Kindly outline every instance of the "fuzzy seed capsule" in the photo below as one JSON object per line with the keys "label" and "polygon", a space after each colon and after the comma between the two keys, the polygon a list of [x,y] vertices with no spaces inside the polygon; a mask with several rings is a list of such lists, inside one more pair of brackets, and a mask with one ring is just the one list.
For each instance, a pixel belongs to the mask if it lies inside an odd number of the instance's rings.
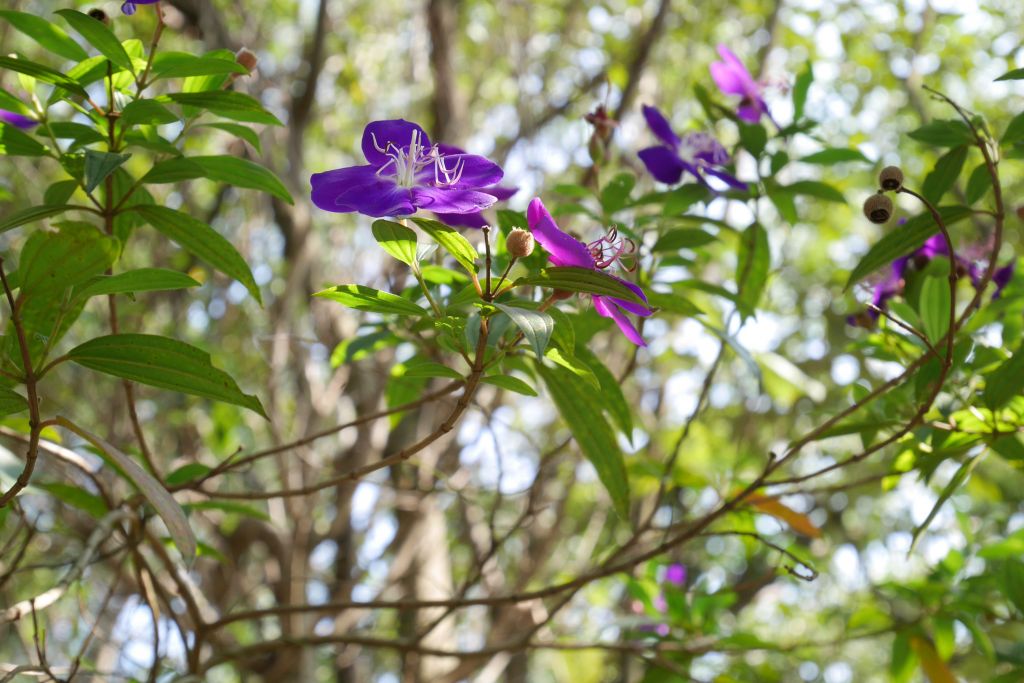
{"label": "fuzzy seed capsule", "polygon": [[242,47],[236,54],[236,62],[251,72],[256,66],[258,62],[258,56],[248,48]]}
{"label": "fuzzy seed capsule", "polygon": [[506,239],[506,247],[510,255],[516,258],[523,258],[529,256],[533,252],[535,243],[533,235],[527,231],[519,228],[511,230]]}
{"label": "fuzzy seed capsule", "polygon": [[902,170],[898,167],[894,166],[888,166],[881,171],[879,177],[879,184],[882,189],[888,191],[895,191],[900,189],[904,178]]}
{"label": "fuzzy seed capsule", "polygon": [[879,193],[869,197],[864,204],[864,215],[872,222],[878,224],[884,224],[892,217],[893,211],[893,203],[886,195]]}
{"label": "fuzzy seed capsule", "polygon": [[92,9],[87,12],[88,16],[101,22],[106,25],[110,25],[110,19],[108,15],[101,9]]}

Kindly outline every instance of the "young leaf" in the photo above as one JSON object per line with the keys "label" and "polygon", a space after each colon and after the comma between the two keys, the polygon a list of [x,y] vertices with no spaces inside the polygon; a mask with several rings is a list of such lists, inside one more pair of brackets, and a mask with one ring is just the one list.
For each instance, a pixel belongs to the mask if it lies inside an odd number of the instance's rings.
{"label": "young leaf", "polygon": [[166,207],[153,205],[140,205],[131,207],[131,211],[136,212],[157,230],[197,257],[229,276],[241,282],[258,302],[262,304],[260,291],[247,264],[231,243],[208,225],[184,213]]}
{"label": "young leaf", "polygon": [[196,287],[201,284],[186,274],[171,270],[158,268],[144,268],[109,276],[105,275],[99,276],[86,283],[75,292],[75,296],[85,298],[101,295],[120,294],[147,291],[165,291]]}
{"label": "young leaf", "polygon": [[85,151],[84,183],[86,192],[91,192],[115,170],[131,157],[131,154],[122,154],[103,152],[89,149]]}
{"label": "young leaf", "polygon": [[476,250],[465,237],[452,228],[434,220],[414,217],[411,219],[425,232],[457,260],[460,265],[468,272],[474,275],[477,271],[476,261],[479,255]]}
{"label": "young leaf", "polygon": [[622,519],[629,519],[629,484],[623,456],[619,448],[614,434],[600,409],[592,399],[593,389],[570,372],[557,368],[548,368],[539,359],[535,364],[536,370],[544,382],[552,399],[581,450],[594,467],[600,480],[610,495],[615,510]]}
{"label": "young leaf", "polygon": [[925,334],[932,343],[936,344],[943,339],[949,327],[950,305],[950,289],[948,280],[943,277],[927,277],[923,283],[920,298],[919,313],[921,317]]}
{"label": "young leaf", "polygon": [[429,315],[428,311],[411,301],[396,295],[360,285],[354,284],[345,284],[318,292],[314,295],[336,301],[348,307],[365,311],[386,314],[421,316]]}
{"label": "young leaf", "polygon": [[570,267],[548,267],[538,274],[520,278],[515,281],[514,286],[530,285],[619,298],[636,303],[644,303],[632,290],[613,277],[599,271],[582,268]]}
{"label": "young leaf", "polygon": [[417,255],[417,240],[416,233],[408,227],[395,222],[381,219],[373,222],[372,232],[375,239],[385,251],[398,260],[414,268],[418,262]]}
{"label": "young leaf", "polygon": [[140,334],[118,334],[93,338],[68,352],[69,360],[90,369],[150,386],[212,399],[245,407],[269,419],[257,397],[243,393],[229,375],[213,366],[208,353],[183,342],[160,336]]}
{"label": "young leaf", "polygon": [[100,21],[86,14],[70,9],[64,9],[56,11],[77,32],[111,62],[118,67],[133,73],[133,65],[130,57],[116,36]]}
{"label": "young leaf", "polygon": [[497,308],[508,315],[522,332],[525,338],[530,344],[538,358],[543,357],[555,325],[553,318],[545,312],[526,309],[495,303]]}
{"label": "young leaf", "polygon": [[15,29],[36,41],[40,46],[57,55],[76,62],[86,59],[88,55],[84,49],[69,36],[63,29],[36,15],[17,11],[5,10],[0,12],[0,16],[11,24]]}

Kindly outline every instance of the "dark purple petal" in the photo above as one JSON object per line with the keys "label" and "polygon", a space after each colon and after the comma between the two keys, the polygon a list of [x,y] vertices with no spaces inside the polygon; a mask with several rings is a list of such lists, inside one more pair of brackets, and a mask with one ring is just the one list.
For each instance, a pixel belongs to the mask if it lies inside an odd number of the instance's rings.
{"label": "dark purple petal", "polygon": [[436,187],[413,187],[412,191],[413,203],[419,208],[442,213],[466,213],[478,211],[494,204],[496,200],[494,196],[486,193],[474,190]]}
{"label": "dark purple petal", "polygon": [[673,563],[666,568],[665,579],[668,582],[678,586],[682,586],[686,583],[687,573],[686,567],[679,563]]}
{"label": "dark purple petal", "polygon": [[748,188],[747,184],[739,180],[730,174],[723,171],[716,170],[708,167],[704,167],[704,172],[717,178],[725,182],[732,187],[739,190],[747,190]]}
{"label": "dark purple petal", "polygon": [[991,299],[995,300],[1000,298],[1003,291],[1012,279],[1015,268],[1015,260],[1011,262],[995,271],[993,275],[992,282],[996,284],[996,289]]}
{"label": "dark purple petal", "polygon": [[[441,187],[449,187],[459,189],[477,189],[484,188],[497,183],[503,178],[504,173],[500,166],[482,156],[467,154],[456,154],[452,155],[444,155],[436,164],[432,164],[417,175],[417,184],[434,185]],[[449,179],[457,179],[453,182],[449,183]]]}
{"label": "dark purple petal", "polygon": [[463,214],[443,213],[435,213],[438,220],[451,227],[466,227],[480,229],[490,224],[489,222],[481,212],[471,212]]}
{"label": "dark purple petal", "polygon": [[489,187],[482,191],[484,191],[496,197],[499,201],[503,201],[509,199],[519,191],[519,187]]}
{"label": "dark purple petal", "polygon": [[668,184],[675,184],[679,182],[684,168],[683,163],[674,151],[664,146],[655,146],[641,150],[638,155],[654,178],[659,181]]}
{"label": "dark purple petal", "polygon": [[674,133],[668,120],[657,108],[647,105],[643,105],[642,110],[647,123],[651,130],[657,138],[670,147],[675,148],[680,144],[680,138]]}
{"label": "dark purple petal", "polygon": [[915,255],[929,261],[940,255],[948,255],[948,247],[943,234],[936,234],[931,237],[925,242],[923,246],[916,251]]}
{"label": "dark purple petal", "polygon": [[410,190],[399,187],[391,180],[377,175],[373,166],[363,166],[351,167],[315,174],[311,178],[313,204],[324,210],[342,213],[356,212],[373,217],[408,215],[415,213]]}
{"label": "dark purple petal", "polygon": [[37,126],[39,122],[35,120],[17,113],[5,110],[0,110],[0,121],[14,126],[22,130],[28,130]]}
{"label": "dark purple petal", "polygon": [[759,122],[762,116],[767,110],[759,100],[753,104],[742,104],[737,110],[737,116],[744,121],[751,123],[755,123]]}
{"label": "dark purple petal", "polygon": [[377,148],[386,149],[391,145],[399,149],[408,148],[416,135],[419,144],[426,148],[430,147],[429,138],[419,125],[402,119],[373,121],[364,128],[362,140],[362,149],[367,160],[371,164],[379,167],[389,162],[391,158]]}
{"label": "dark purple petal", "polygon": [[559,229],[557,225],[539,198],[535,198],[529,205],[527,213],[528,225],[535,238],[549,254],[551,263],[557,266],[571,266],[592,269],[596,269],[594,259],[586,245]]}
{"label": "dark purple petal", "polygon": [[624,335],[633,343],[639,346],[646,347],[646,343],[628,318],[620,309],[615,302],[620,301],[601,296],[594,295],[593,298],[595,309],[601,316],[610,318],[616,323]]}
{"label": "dark purple petal", "polygon": [[[638,316],[648,316],[652,314],[653,310],[643,305],[627,300],[610,297],[605,297],[620,307]],[[647,298],[642,288],[635,284],[619,277],[612,275],[612,277],[635,293],[643,302],[647,303]]]}

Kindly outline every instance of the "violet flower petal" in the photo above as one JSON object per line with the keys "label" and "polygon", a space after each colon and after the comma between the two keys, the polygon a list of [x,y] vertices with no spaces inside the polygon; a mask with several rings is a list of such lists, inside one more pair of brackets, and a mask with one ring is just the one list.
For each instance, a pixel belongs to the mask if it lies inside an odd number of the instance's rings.
{"label": "violet flower petal", "polygon": [[673,150],[660,145],[641,150],[638,155],[641,160],[655,179],[666,184],[677,184],[681,178],[684,168],[684,164]]}
{"label": "violet flower petal", "polygon": [[343,168],[316,174],[311,177],[312,192],[311,197],[315,205],[323,210],[342,213],[357,212],[374,217],[409,215],[414,214],[416,209],[412,201],[412,195],[408,188],[399,187],[391,180],[377,175],[372,165]]}
{"label": "violet flower petal", "polygon": [[435,187],[413,187],[411,191],[415,207],[443,213],[466,213],[480,210],[488,207],[495,203],[496,199],[493,195],[476,190]]}
{"label": "violet flower petal", "polygon": [[0,121],[16,127],[22,130],[28,130],[33,128],[40,123],[36,120],[18,113],[6,110],[0,110]]}
{"label": "violet flower petal", "polygon": [[375,166],[382,166],[391,161],[390,157],[377,149],[387,149],[390,144],[400,149],[407,148],[413,139],[414,133],[418,133],[419,144],[426,148],[430,148],[430,141],[424,130],[417,124],[401,119],[373,121],[364,128],[362,140],[362,150],[368,162]]}
{"label": "violet flower petal", "polygon": [[535,198],[529,205],[527,213],[528,225],[535,238],[549,254],[551,262],[556,266],[571,266],[592,269],[596,269],[594,259],[587,247],[572,236],[560,230],[539,198]]}
{"label": "violet flower petal", "polygon": [[648,125],[656,137],[664,143],[673,149],[679,146],[680,140],[678,136],[673,131],[669,122],[662,112],[653,106],[643,105],[642,110]]}
{"label": "violet flower petal", "polygon": [[595,310],[601,315],[612,319],[618,326],[627,339],[638,346],[646,347],[647,344],[628,318],[614,302],[618,301],[607,297],[595,295],[593,299]]}

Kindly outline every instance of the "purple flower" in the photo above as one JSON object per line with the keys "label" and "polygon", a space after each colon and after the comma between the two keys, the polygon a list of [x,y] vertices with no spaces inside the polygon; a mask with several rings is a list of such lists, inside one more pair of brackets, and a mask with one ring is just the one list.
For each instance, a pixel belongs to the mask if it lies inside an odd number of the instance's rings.
{"label": "purple flower", "polygon": [[0,121],[14,126],[22,130],[28,130],[38,125],[38,121],[17,113],[5,110],[0,110]]}
{"label": "purple flower", "polygon": [[1006,265],[997,269],[993,275],[992,282],[996,284],[996,289],[992,296],[992,300],[996,300],[1000,298],[1003,291],[1012,279],[1015,268],[1015,261],[1012,261]]}
{"label": "purple flower", "polygon": [[[548,251],[551,263],[556,266],[584,268],[594,270],[605,269],[632,250],[633,244],[627,240],[619,240],[614,232],[586,245],[559,228],[539,198],[535,198],[529,205],[527,213],[528,224],[537,241]],[[625,336],[636,345],[646,346],[644,340],[623,311],[645,317],[654,313],[650,308],[630,301],[607,296],[593,295],[594,307],[601,316],[613,319]],[[647,300],[642,288],[618,277],[614,278],[630,289],[646,304]]]}
{"label": "purple flower", "polygon": [[755,80],[737,56],[724,45],[719,44],[717,50],[724,61],[718,62],[713,62],[710,66],[711,75],[721,92],[727,95],[739,95],[742,99],[736,113],[739,118],[750,123],[757,123],[763,114],[772,119],[763,97],[763,85]]}
{"label": "purple flower", "polygon": [[324,210],[342,213],[355,212],[374,217],[411,215],[420,208],[441,213],[460,214],[477,212],[493,204],[497,198],[487,188],[501,180],[504,174],[498,165],[481,156],[466,154],[443,154],[437,146],[432,146],[421,126],[401,119],[370,122],[363,131],[362,148],[368,164],[338,169],[312,175],[312,202]]}
{"label": "purple flower", "polygon": [[145,5],[158,3],[160,0],[128,0],[123,3],[120,10],[126,15],[134,15],[137,9],[137,5],[143,4]]}
{"label": "purple flower", "polygon": [[[452,227],[467,227],[480,229],[490,224],[480,211],[461,214],[451,213],[436,213],[437,218],[442,222]],[[500,187],[492,187],[482,191],[495,197],[496,200],[501,201],[509,199],[518,192],[518,188]],[[442,155],[466,155],[465,151],[457,147],[439,143],[436,148]]]}
{"label": "purple flower", "polygon": [[682,586],[686,583],[687,573],[685,565],[678,563],[672,563],[666,569],[664,579],[668,582],[677,586]]}
{"label": "purple flower", "polygon": [[724,147],[707,133],[691,133],[680,139],[674,132],[665,116],[655,107],[643,105],[643,114],[652,132],[664,144],[649,147],[640,151],[638,155],[652,175],[658,180],[667,184],[678,183],[684,171],[690,172],[700,183],[707,185],[703,174],[708,174],[718,178],[737,189],[745,190],[747,186],[730,174],[715,169],[714,166],[723,166],[729,162],[729,156]]}

